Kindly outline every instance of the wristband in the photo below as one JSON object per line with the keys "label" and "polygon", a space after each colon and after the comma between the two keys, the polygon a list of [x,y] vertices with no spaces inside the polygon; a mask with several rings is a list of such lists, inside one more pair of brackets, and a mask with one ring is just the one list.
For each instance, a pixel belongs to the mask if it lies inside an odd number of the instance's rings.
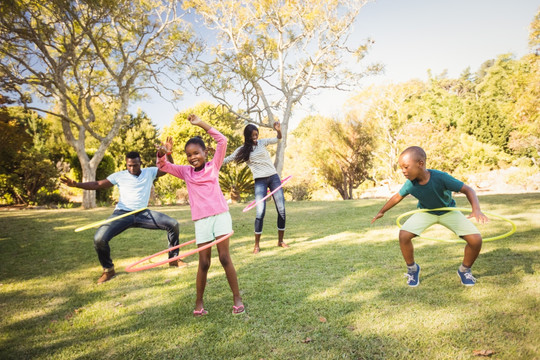
{"label": "wristband", "polygon": [[167,155],[167,156],[172,154],[172,152],[169,152],[165,154]]}

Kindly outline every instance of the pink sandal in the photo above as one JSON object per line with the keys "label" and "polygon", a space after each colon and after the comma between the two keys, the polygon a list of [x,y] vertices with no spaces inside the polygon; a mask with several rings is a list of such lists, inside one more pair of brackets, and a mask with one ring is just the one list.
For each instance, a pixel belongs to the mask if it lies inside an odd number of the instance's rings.
{"label": "pink sandal", "polygon": [[233,309],[232,313],[233,315],[237,315],[241,314],[245,312],[245,308],[244,305],[234,306],[233,304]]}
{"label": "pink sandal", "polygon": [[204,308],[199,309],[201,310],[194,310],[193,312],[193,316],[196,317],[200,317],[204,316],[208,314],[208,310],[207,312]]}

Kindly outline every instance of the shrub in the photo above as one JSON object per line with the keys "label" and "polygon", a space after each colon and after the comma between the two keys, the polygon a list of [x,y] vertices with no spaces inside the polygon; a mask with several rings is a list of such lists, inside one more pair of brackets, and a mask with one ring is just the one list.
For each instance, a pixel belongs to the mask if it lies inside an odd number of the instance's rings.
{"label": "shrub", "polygon": [[233,164],[224,168],[223,168],[219,175],[219,180],[220,186],[223,192],[228,195],[233,202],[239,202],[245,200],[254,190],[254,181],[249,167],[244,165],[235,165]]}
{"label": "shrub", "polygon": [[41,205],[53,205],[65,204],[69,203],[69,199],[68,199],[61,195],[58,189],[50,191],[44,187],[39,189],[36,195],[35,202]]}
{"label": "shrub", "polygon": [[309,181],[304,180],[300,182],[290,185],[285,188],[285,192],[291,196],[292,201],[296,201],[311,200],[313,191],[313,189]]}

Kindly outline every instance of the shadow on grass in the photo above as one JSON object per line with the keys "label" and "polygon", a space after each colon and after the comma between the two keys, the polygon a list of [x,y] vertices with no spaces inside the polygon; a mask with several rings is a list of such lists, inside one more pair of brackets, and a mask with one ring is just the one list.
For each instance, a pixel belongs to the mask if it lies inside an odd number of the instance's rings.
{"label": "shadow on grass", "polygon": [[[479,307],[477,297],[490,297],[482,289],[495,288],[499,291],[519,283],[523,274],[533,274],[538,265],[538,250],[513,249],[511,240],[491,243],[475,267],[481,285],[471,289],[461,286],[455,273],[464,245],[418,243],[417,259],[423,265],[421,286],[412,290],[405,285],[403,260],[396,240],[395,215],[410,209],[413,202],[400,204],[392,215],[381,219],[372,227],[368,223],[382,205],[382,201],[330,203],[288,203],[286,240],[292,245],[290,249],[276,248],[275,210],[268,204],[262,253],[256,256],[250,254],[253,244],[253,214],[243,214],[241,205],[231,207],[235,232],[231,250],[247,311],[247,315],[235,316],[231,314],[232,296],[219,261],[214,255],[205,297],[206,318],[192,318],[195,295],[196,256],[188,259],[194,266],[175,270],[165,267],[134,274],[121,273],[116,279],[100,286],[94,284],[100,270],[92,243],[93,230],[76,234],[65,224],[55,231],[59,222],[82,223],[85,213],[72,211],[73,217],[45,215],[0,219],[0,225],[10,233],[0,241],[3,266],[0,300],[1,328],[0,354],[2,358],[70,358],[75,359],[118,358],[162,359],[263,358],[297,359],[302,358],[428,358],[430,348],[463,358],[463,328],[478,332],[489,339],[504,339],[506,332],[514,333],[512,340],[523,344],[528,329],[514,331],[522,319],[497,309]],[[112,240],[113,258],[120,269],[131,261],[166,247],[165,232],[132,229]],[[186,210],[168,214],[182,220],[181,241],[192,240],[192,225],[185,218]],[[515,301],[525,312],[534,311],[534,301],[523,296]],[[520,241],[532,244],[538,232],[534,229],[519,232]],[[483,321],[506,322],[503,326],[486,329]],[[96,213],[95,220],[108,216],[108,210]],[[474,339],[472,346],[484,343]]]}

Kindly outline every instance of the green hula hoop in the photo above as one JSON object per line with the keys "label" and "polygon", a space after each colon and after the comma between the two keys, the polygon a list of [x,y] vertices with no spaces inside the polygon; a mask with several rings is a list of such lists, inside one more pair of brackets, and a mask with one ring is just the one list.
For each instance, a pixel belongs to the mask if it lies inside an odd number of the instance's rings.
{"label": "green hula hoop", "polygon": [[[416,213],[434,211],[462,211],[471,212],[471,209],[464,208],[444,207],[445,208],[427,209],[416,209],[402,214],[396,219],[396,223],[399,228],[403,227],[399,220],[405,217]],[[488,242],[497,240],[508,237],[514,233],[517,228],[515,223],[511,220],[507,218],[493,213],[483,212],[486,215],[503,220],[511,224],[512,228],[511,230],[501,235],[483,239],[482,242]],[[447,242],[465,242],[464,240],[458,239],[440,239],[418,236],[424,239],[431,240]]]}

